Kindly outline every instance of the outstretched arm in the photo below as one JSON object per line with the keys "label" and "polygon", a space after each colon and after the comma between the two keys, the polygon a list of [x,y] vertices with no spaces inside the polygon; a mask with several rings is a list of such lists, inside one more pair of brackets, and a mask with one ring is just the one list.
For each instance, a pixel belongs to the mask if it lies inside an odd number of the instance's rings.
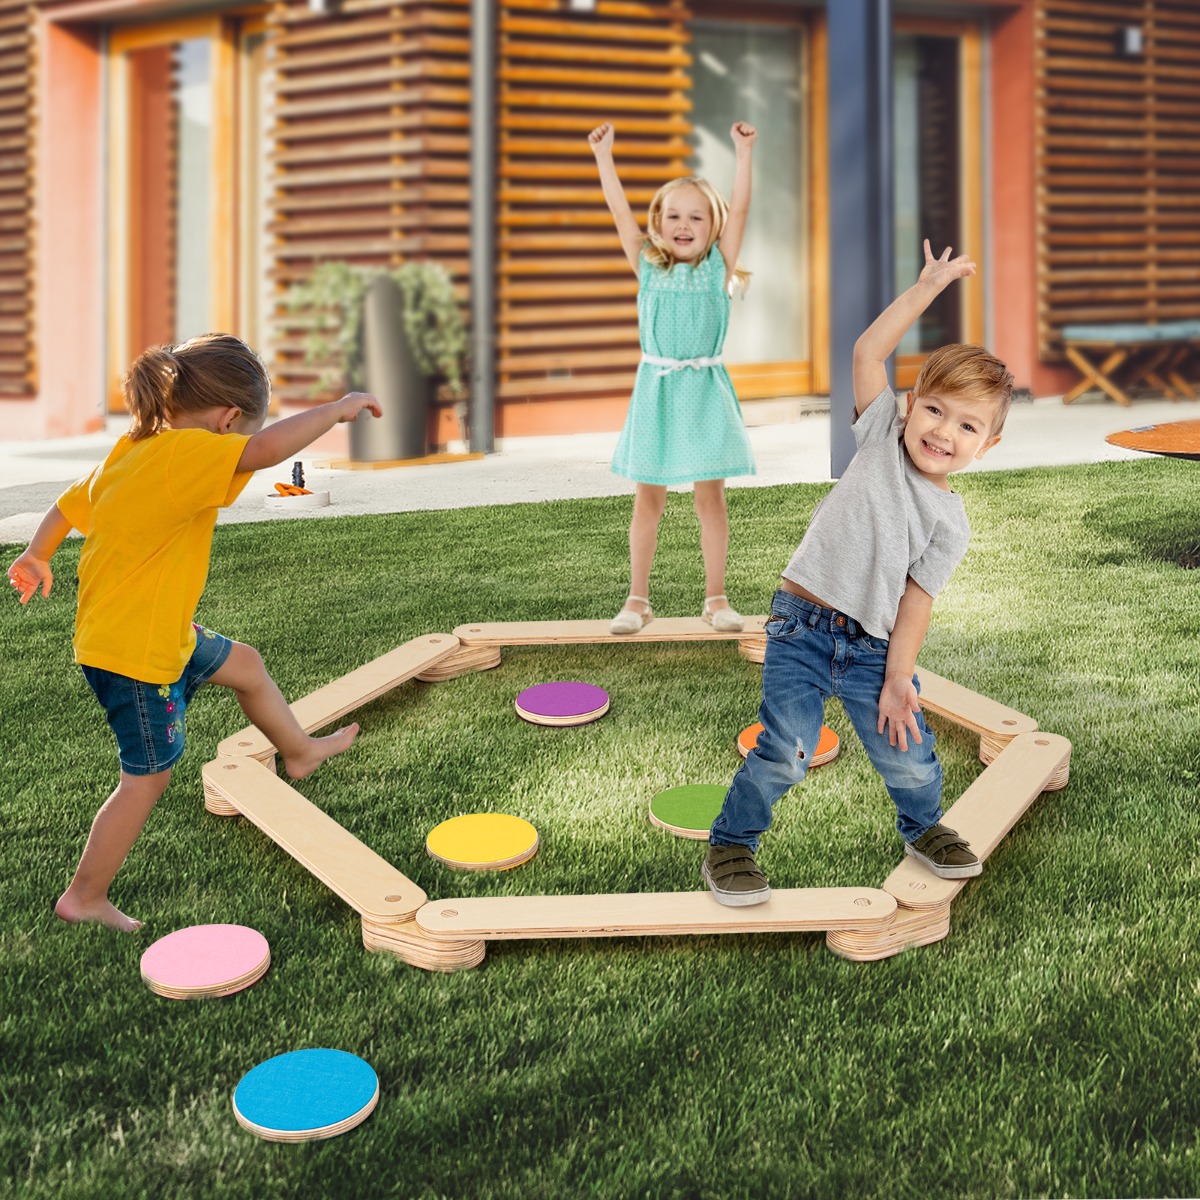
{"label": "outstretched arm", "polygon": [[382,409],[374,397],[365,393],[351,392],[337,401],[325,404],[284,419],[252,435],[244,448],[237,467],[238,472],[253,472],[286,461],[338,423],[353,421],[365,408],[376,417],[382,416]]}
{"label": "outstretched arm", "polygon": [[48,597],[51,590],[53,577],[50,565],[50,559],[73,527],[55,503],[45,514],[28,547],[8,568],[7,576],[12,586],[17,589],[20,601],[24,605],[41,587],[43,597]]}
{"label": "outstretched arm", "polygon": [[886,360],[895,350],[906,332],[942,290],[957,278],[976,274],[976,264],[963,254],[951,260],[949,246],[938,259],[932,256],[929,240],[923,241],[925,263],[917,282],[898,297],[856,341],[853,357],[853,379],[856,413],[861,414],[887,385]]}
{"label": "outstretched arm", "polygon": [[615,134],[613,125],[605,122],[588,134],[588,141],[596,160],[605,199],[614,220],[621,243],[627,259],[635,274],[639,274],[639,260],[643,239],[643,235],[633,214],[616,171],[612,150]]}
{"label": "outstretched arm", "polygon": [[919,696],[913,681],[917,657],[928,630],[933,602],[933,598],[910,577],[899,604],[896,621],[890,637],[885,672],[885,682],[879,698],[879,718],[877,730],[881,734],[886,731],[891,745],[898,745],[903,752],[908,749],[908,734],[919,744],[922,740],[915,714],[920,711]]}
{"label": "outstretched arm", "polygon": [[751,197],[751,164],[752,148],[757,136],[756,128],[745,122],[736,122],[731,129],[731,137],[735,145],[735,175],[726,223],[718,244],[719,248],[727,266],[726,287],[732,278],[743,238]]}

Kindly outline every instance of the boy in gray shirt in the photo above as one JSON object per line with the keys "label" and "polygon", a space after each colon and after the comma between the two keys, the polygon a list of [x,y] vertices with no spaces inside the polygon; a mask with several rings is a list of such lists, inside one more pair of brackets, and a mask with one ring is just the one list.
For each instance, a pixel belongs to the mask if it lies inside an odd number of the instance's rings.
{"label": "boy in gray shirt", "polygon": [[982,866],[964,839],[940,823],[942,772],[919,702],[915,663],[928,628],[932,604],[966,550],[970,531],[961,501],[946,477],[984,455],[999,440],[1014,383],[1004,364],[978,346],[948,345],[928,356],[905,405],[899,404],[887,381],[885,363],[909,327],[948,283],[976,272],[967,256],[934,258],[926,239],[924,267],[917,282],[893,302],[857,341],[853,360],[856,454],[843,476],[815,510],[803,540],[785,569],[767,622],[760,738],[736,775],[713,827],[701,874],[720,903],[737,907],[765,902],[771,891],[753,856],[778,798],[803,779],[820,734],[826,700],[838,696],[897,808],[897,826],[907,851],[943,878],[979,875]]}

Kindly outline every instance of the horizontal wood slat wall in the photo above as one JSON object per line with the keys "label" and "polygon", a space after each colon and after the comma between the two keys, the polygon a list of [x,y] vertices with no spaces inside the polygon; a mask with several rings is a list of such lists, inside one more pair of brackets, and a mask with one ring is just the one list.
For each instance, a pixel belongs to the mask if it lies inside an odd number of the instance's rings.
{"label": "horizontal wood slat wall", "polygon": [[[1200,229],[1196,198],[1200,191],[1200,9],[1195,0],[1037,0],[1037,178],[1039,349],[1044,359],[1062,359],[1061,330],[1065,324],[1200,319]],[[1128,26],[1142,30],[1143,53],[1125,57],[1117,51],[1118,33]]]}
{"label": "horizontal wood slat wall", "polygon": [[33,342],[33,257],[34,225],[32,200],[35,163],[33,133],[36,116],[34,82],[34,45],[32,35],[32,6],[29,0],[0,0],[0,396],[29,395],[35,391]]}
{"label": "horizontal wood slat wall", "polygon": [[592,12],[569,12],[556,0],[501,0],[498,11],[497,120],[498,156],[497,393],[501,435],[506,423],[526,433],[538,427],[536,419],[518,419],[514,410],[524,402],[577,400],[592,405],[624,402],[630,393],[639,355],[636,309],[637,280],[627,264],[602,194],[586,133],[606,119],[616,126],[615,157],[621,179],[640,224],[652,195],[667,179],[687,173],[691,74],[689,10],[681,0],[649,0],[640,4],[598,0]]}
{"label": "horizontal wood slat wall", "polygon": [[465,303],[467,296],[469,242],[469,0],[343,0],[328,16],[311,13],[305,0],[287,0],[274,6],[268,23],[273,50],[272,200],[273,276],[281,302],[275,315],[275,394],[289,402],[311,401],[318,370],[303,363],[303,335],[309,321],[282,306],[282,296],[293,282],[306,280],[320,260],[342,260],[370,267],[390,268],[410,259],[433,259],[448,268]]}

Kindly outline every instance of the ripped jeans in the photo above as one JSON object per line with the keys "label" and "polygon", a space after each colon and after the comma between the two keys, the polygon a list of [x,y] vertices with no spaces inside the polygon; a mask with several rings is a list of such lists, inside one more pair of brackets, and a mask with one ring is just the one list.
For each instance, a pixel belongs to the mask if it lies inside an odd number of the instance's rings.
{"label": "ripped jeans", "polygon": [[714,845],[744,845],[756,851],[760,837],[770,825],[775,801],[804,778],[820,735],[826,701],[835,695],[842,703],[875,768],[882,777],[897,810],[897,827],[904,841],[914,841],[941,818],[942,769],[934,750],[935,737],[919,712],[916,717],[923,741],[917,744],[909,733],[907,752],[889,744],[887,732],[878,733],[879,696],[884,684],[888,642],[865,633],[851,617],[813,604],[782,589],[775,594],[766,630],[768,637],[763,672],[763,695],[759,718],[765,729],[735,776],[709,836]]}

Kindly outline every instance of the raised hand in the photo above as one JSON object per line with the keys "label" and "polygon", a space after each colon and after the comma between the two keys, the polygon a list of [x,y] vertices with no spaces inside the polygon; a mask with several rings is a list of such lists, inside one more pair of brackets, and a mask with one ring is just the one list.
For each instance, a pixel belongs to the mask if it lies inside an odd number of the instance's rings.
{"label": "raised hand", "polygon": [[730,132],[732,140],[737,148],[750,148],[757,139],[757,130],[747,122],[740,121],[734,123]]}
{"label": "raised hand", "polygon": [[594,153],[598,153],[604,150],[611,151],[615,135],[614,125],[606,122],[598,126],[589,133],[588,141]]}
{"label": "raised hand", "polygon": [[976,275],[976,265],[966,254],[950,259],[951,247],[947,247],[939,258],[933,258],[929,240],[925,239],[923,243],[925,262],[917,283],[930,285],[940,291],[955,279]]}

